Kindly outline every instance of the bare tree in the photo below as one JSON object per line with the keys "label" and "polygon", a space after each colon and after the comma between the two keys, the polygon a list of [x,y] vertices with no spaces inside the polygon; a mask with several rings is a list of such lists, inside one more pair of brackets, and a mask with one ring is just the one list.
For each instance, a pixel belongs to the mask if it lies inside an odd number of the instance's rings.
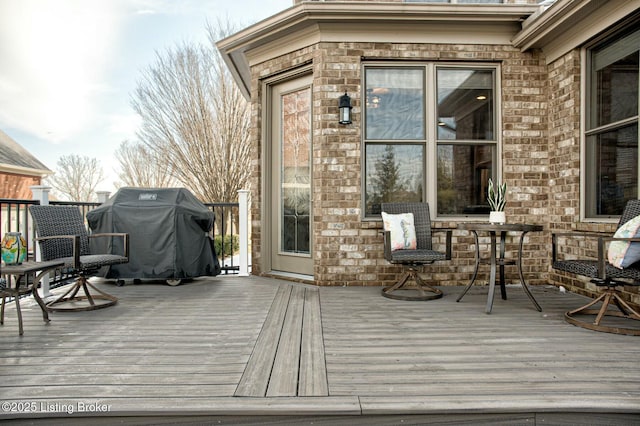
{"label": "bare tree", "polygon": [[59,157],[55,174],[47,179],[47,183],[51,185],[56,192],[56,195],[69,201],[94,201],[96,198],[95,190],[97,186],[104,178],[103,170],[97,159],[72,154]]}
{"label": "bare tree", "polygon": [[215,46],[215,40],[230,30],[220,27],[216,30],[208,24],[210,46],[194,46],[185,43],[156,56],[156,63],[143,72],[143,76],[132,98],[132,106],[142,118],[142,127],[138,134],[139,140],[158,156],[166,158],[179,181],[194,192],[203,201],[231,202],[237,200],[237,190],[246,188],[250,174],[249,145],[250,111],[248,102],[243,97],[223,63]]}
{"label": "bare tree", "polygon": [[159,155],[154,151],[150,150],[147,146],[140,143],[132,143],[127,141],[123,141],[115,152],[116,159],[118,160],[120,168],[118,175],[119,181],[117,185],[120,187],[125,186],[147,188],[162,188],[166,187],[177,186],[176,180],[173,175],[173,171],[166,156]]}

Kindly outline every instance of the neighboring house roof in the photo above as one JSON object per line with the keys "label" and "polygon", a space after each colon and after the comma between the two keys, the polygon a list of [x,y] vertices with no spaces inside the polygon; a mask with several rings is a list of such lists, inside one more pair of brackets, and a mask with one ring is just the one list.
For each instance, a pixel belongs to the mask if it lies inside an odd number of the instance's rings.
{"label": "neighboring house roof", "polygon": [[0,172],[6,172],[11,173],[43,177],[54,173],[29,152],[21,146],[9,136],[0,129]]}

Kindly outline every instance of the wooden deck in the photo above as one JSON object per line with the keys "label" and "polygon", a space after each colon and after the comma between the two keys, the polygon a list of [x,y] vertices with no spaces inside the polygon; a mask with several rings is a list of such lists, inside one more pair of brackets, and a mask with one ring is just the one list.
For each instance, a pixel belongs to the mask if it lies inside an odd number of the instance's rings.
{"label": "wooden deck", "polygon": [[264,278],[219,276],[172,287],[156,283],[118,287],[107,281],[97,285],[120,298],[116,306],[90,312],[50,313],[51,324],[44,324],[39,309],[30,297],[23,304],[24,336],[18,336],[15,309],[11,303],[0,331],[0,420],[15,424],[32,424],[34,419],[45,419],[47,424],[82,424],[89,415],[92,423],[155,424],[421,424],[436,422],[460,424],[640,424],[640,338],[585,330],[565,323],[563,312],[584,303],[584,297],[561,293],[551,286],[537,286],[532,289],[544,312],[537,312],[520,287],[509,287],[507,302],[497,296],[491,316],[484,313],[487,287],[473,287],[460,304],[454,301],[462,287],[444,287],[445,298],[426,302],[409,302],[382,298],[378,287],[316,287]]}

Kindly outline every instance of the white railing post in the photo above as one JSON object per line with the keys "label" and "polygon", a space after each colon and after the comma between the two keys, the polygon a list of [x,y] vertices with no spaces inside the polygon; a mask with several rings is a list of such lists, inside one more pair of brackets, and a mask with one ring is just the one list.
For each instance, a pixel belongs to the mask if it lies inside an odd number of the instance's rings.
{"label": "white railing post", "polygon": [[248,276],[249,274],[248,264],[249,254],[248,225],[248,220],[249,216],[248,211],[248,198],[249,190],[238,190],[239,214],[239,276]]}
{"label": "white railing post", "polygon": [[[49,205],[49,193],[52,187],[41,185],[37,185],[35,186],[31,186],[30,188],[32,192],[32,199],[39,201],[40,205]],[[51,296],[50,287],[50,279],[49,274],[45,274],[40,281],[42,290],[42,297],[46,298]],[[41,260],[41,255],[39,245],[34,242],[34,248],[35,260]],[[32,230],[29,230],[29,235],[33,235]]]}
{"label": "white railing post", "polygon": [[52,187],[40,185],[35,185],[30,187],[33,195],[32,198],[34,200],[38,200],[40,203],[40,205],[49,205],[49,193]]}
{"label": "white railing post", "polygon": [[96,191],[97,198],[99,203],[103,204],[109,199],[110,193],[109,191]]}

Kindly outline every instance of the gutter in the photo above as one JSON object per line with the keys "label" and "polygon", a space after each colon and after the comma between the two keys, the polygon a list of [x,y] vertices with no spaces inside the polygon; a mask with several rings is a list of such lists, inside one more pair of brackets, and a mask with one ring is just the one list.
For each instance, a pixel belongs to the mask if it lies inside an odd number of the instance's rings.
{"label": "gutter", "polygon": [[4,163],[0,163],[0,173],[7,173],[23,175],[30,176],[34,176],[43,178],[47,176],[52,175],[54,172],[48,169],[38,169],[20,166],[11,165]]}

